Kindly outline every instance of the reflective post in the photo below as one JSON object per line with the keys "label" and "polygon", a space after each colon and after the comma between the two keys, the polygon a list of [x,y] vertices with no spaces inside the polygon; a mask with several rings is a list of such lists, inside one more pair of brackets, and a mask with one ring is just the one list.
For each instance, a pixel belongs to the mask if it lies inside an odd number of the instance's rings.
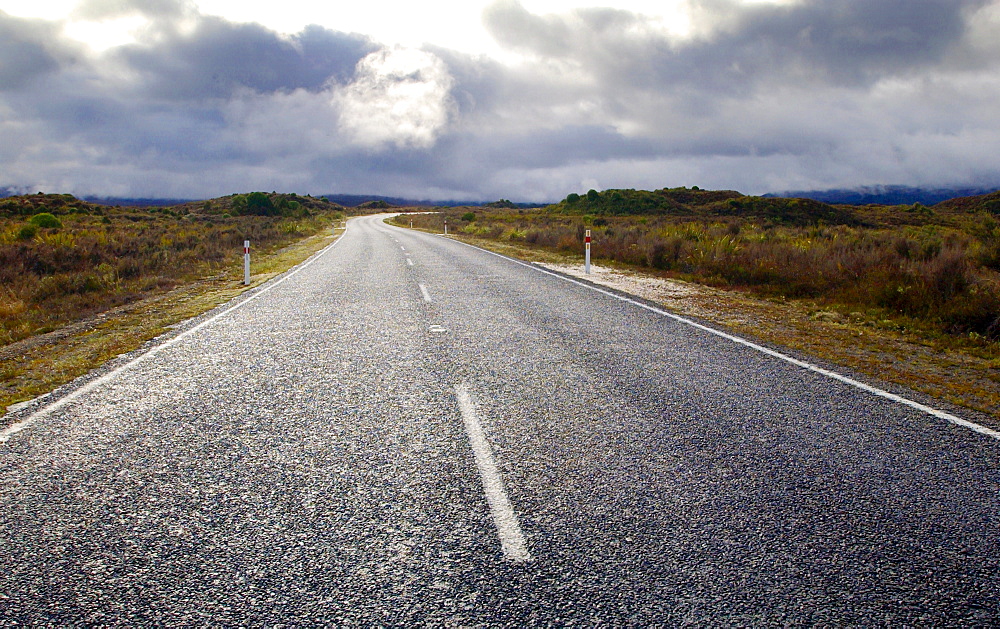
{"label": "reflective post", "polygon": [[250,241],[245,239],[244,244],[244,285],[250,285]]}

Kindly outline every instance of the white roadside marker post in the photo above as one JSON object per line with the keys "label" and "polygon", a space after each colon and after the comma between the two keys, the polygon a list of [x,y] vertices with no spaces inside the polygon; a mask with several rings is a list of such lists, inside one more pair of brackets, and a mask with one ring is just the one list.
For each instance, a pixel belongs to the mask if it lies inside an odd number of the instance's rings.
{"label": "white roadside marker post", "polygon": [[444,223],[444,235],[448,235],[448,227],[447,220],[445,220]]}
{"label": "white roadside marker post", "polygon": [[244,285],[250,285],[250,241],[245,239],[244,244]]}
{"label": "white roadside marker post", "polygon": [[413,226],[413,222],[411,218],[409,221],[409,227],[411,230]]}
{"label": "white roadside marker post", "polygon": [[591,258],[591,230],[586,230],[585,235],[585,274],[590,275]]}

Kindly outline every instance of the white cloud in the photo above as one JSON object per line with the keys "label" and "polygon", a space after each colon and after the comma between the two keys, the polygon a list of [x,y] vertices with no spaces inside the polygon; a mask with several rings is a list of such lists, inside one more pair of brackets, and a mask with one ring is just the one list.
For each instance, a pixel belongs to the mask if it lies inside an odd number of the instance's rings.
{"label": "white cloud", "polygon": [[400,148],[426,148],[432,146],[440,132],[446,127],[453,108],[450,92],[453,80],[443,62],[433,54],[415,49],[395,47],[371,53],[359,62],[355,79],[352,83],[336,93],[335,99],[341,110],[340,128],[353,143],[366,148],[382,148],[390,145]]}
{"label": "white cloud", "polygon": [[134,15],[125,17],[88,21],[75,21],[69,22],[63,27],[66,35],[88,45],[94,51],[100,52],[119,46],[135,43],[138,39],[139,33],[149,24],[149,20],[141,16]]}

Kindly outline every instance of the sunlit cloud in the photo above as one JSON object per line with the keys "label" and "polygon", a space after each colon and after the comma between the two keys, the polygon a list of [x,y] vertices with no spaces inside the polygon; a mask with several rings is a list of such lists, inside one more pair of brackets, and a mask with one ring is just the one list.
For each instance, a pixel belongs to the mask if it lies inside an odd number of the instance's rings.
{"label": "sunlit cloud", "polygon": [[417,50],[397,47],[384,49],[366,56],[358,65],[355,80],[336,94],[335,99],[341,110],[340,128],[351,141],[363,147],[376,148],[392,145],[401,148],[425,148],[431,146],[448,121],[452,108],[450,92],[453,82],[443,62],[432,54]]}
{"label": "sunlit cloud", "polygon": [[91,21],[76,21],[68,22],[64,28],[65,34],[70,37],[88,45],[92,49],[97,52],[102,52],[108,49],[134,43],[138,40],[139,35],[143,28],[148,25],[148,20],[140,16],[128,16],[105,20]]}

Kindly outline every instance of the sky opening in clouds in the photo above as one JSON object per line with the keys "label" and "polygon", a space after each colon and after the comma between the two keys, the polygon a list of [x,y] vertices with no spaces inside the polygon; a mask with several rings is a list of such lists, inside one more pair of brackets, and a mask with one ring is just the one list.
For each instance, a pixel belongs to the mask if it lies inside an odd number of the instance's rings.
{"label": "sky opening in clouds", "polygon": [[367,193],[420,198],[554,200],[592,188],[690,186],[737,189],[744,193],[873,185],[1000,186],[1000,0],[631,0],[608,6],[596,0],[527,0],[331,3],[291,0],[267,4],[216,0],[0,0],[0,187],[81,194],[203,198],[256,189],[322,193]]}

